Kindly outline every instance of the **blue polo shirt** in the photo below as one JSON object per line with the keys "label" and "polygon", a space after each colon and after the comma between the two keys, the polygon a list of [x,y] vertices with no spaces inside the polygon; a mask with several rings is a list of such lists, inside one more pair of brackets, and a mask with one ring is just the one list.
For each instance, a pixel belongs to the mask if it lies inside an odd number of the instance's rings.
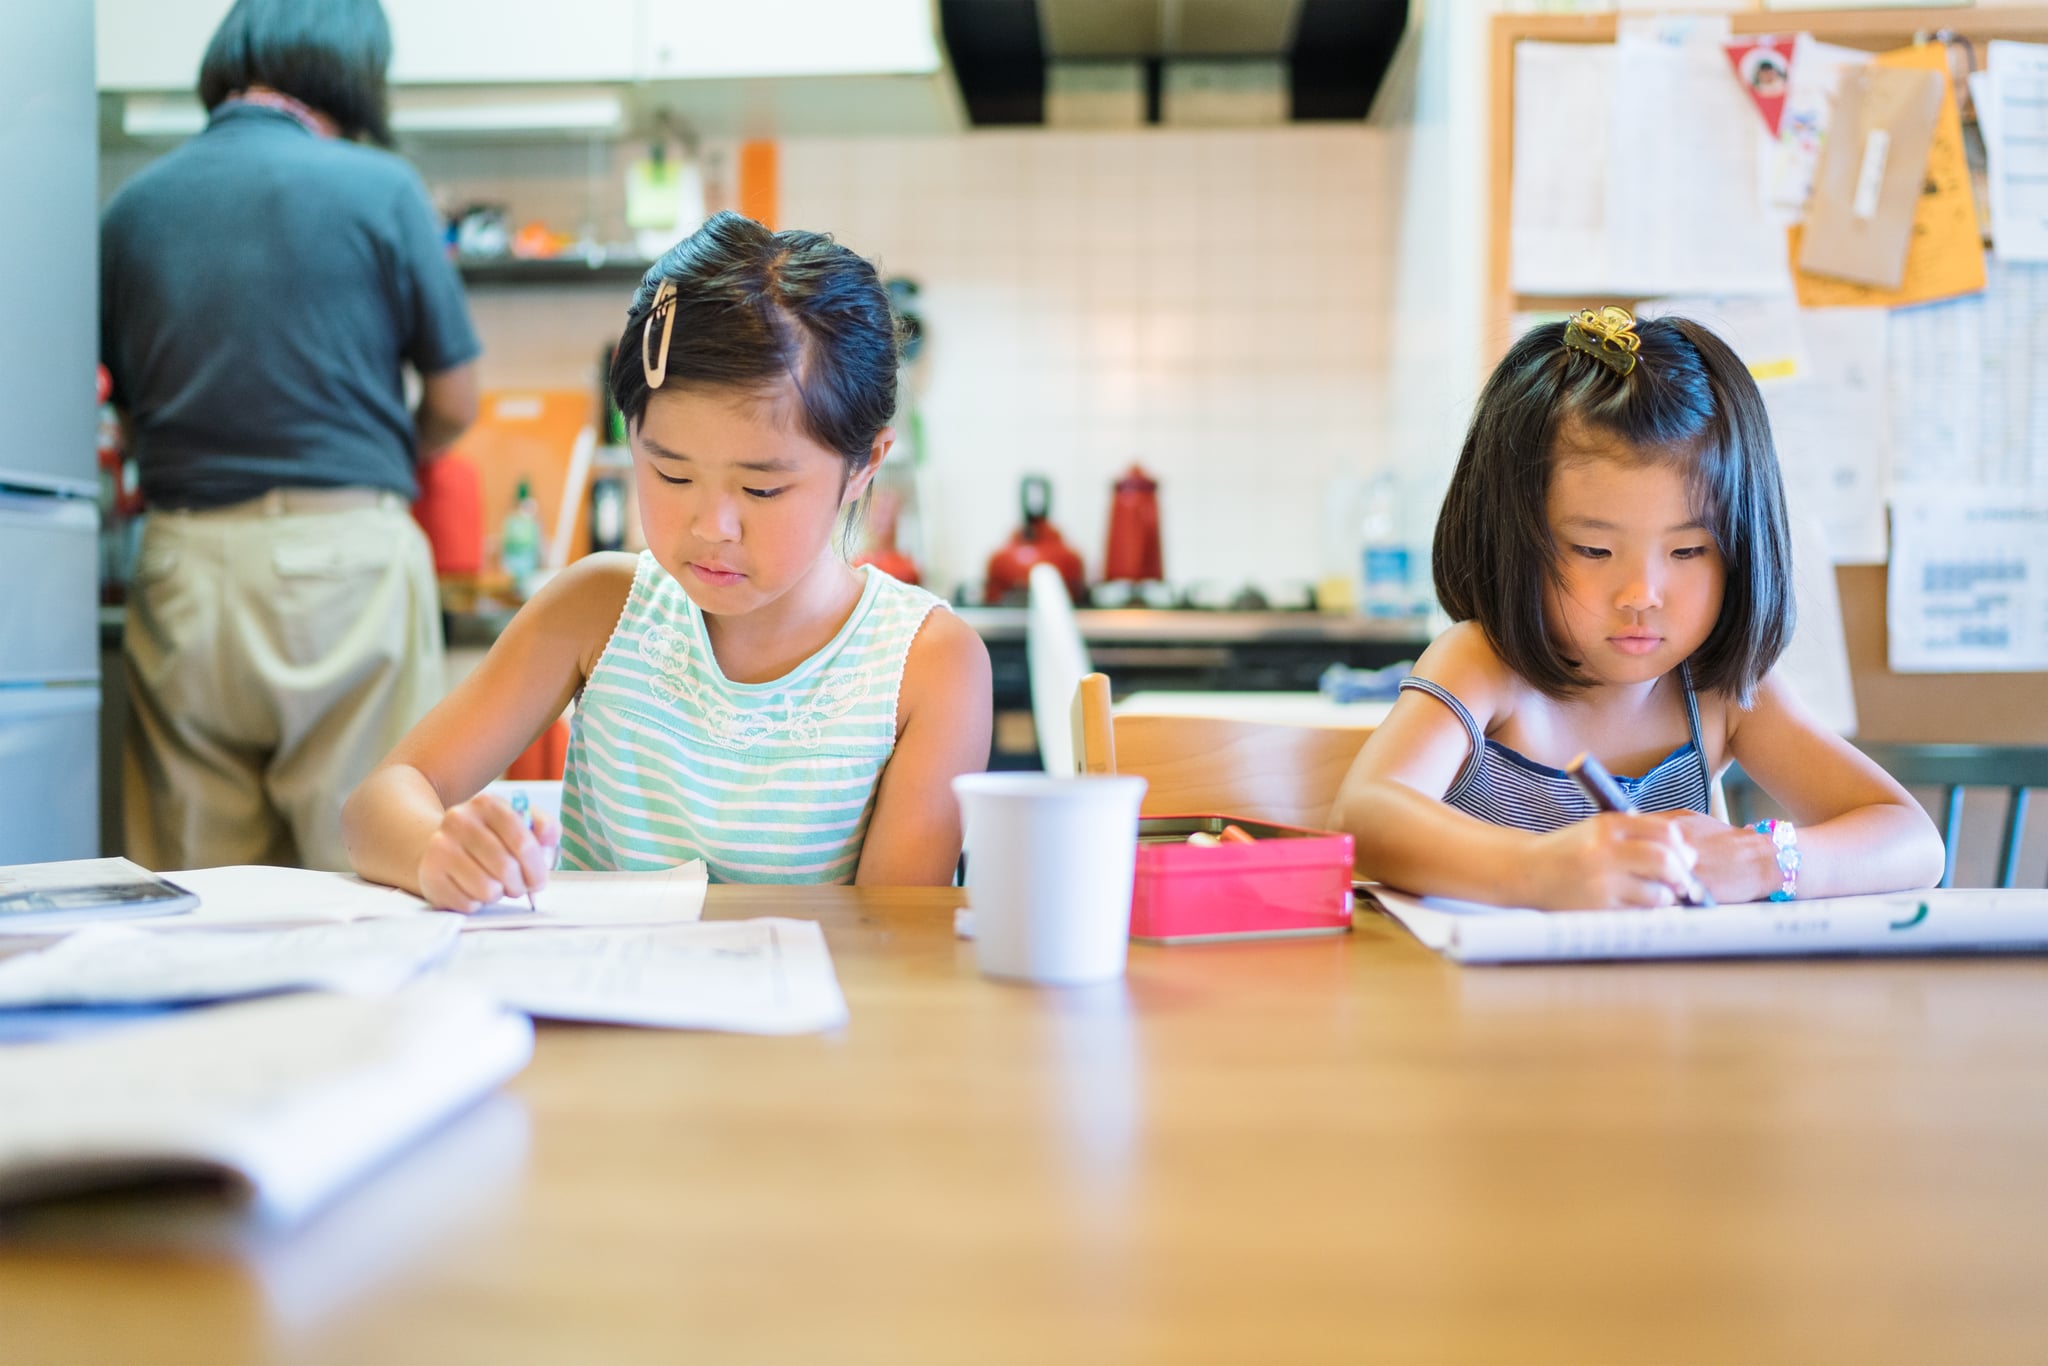
{"label": "blue polo shirt", "polygon": [[466,363],[480,353],[457,274],[445,253],[439,219],[412,167],[392,153],[314,134],[286,113],[253,104],[218,108],[204,132],[140,172],[108,203],[101,222],[101,356],[112,377],[114,401],[128,414],[144,500],[155,507],[206,508],[244,501],[275,487],[368,486],[415,497],[415,431],[402,386],[404,364],[429,375]]}

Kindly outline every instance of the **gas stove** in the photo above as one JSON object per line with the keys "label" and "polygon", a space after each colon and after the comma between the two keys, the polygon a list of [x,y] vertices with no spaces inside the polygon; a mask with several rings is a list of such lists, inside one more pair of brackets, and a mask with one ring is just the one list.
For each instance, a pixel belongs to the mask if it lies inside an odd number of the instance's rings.
{"label": "gas stove", "polygon": [[[1193,579],[1182,584],[1159,581],[1114,581],[1090,585],[1084,601],[1075,602],[1078,609],[1141,609],[1163,611],[1230,611],[1239,612],[1294,611],[1308,612],[1316,609],[1314,588],[1303,582],[1227,584]],[[963,585],[952,599],[959,605],[985,605],[978,585]],[[1018,589],[1007,593],[997,606],[1023,608],[1026,604],[1026,590]]]}

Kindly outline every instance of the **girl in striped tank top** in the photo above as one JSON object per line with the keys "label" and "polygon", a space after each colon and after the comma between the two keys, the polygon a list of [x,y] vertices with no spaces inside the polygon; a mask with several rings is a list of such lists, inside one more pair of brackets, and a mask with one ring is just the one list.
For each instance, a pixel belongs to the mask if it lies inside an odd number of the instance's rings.
{"label": "girl in striped tank top", "polygon": [[[845,562],[834,546],[834,524],[859,500],[894,443],[898,324],[872,265],[822,234],[767,229],[722,212],[656,263],[636,293],[608,380],[632,447],[646,553],[592,555],[561,571],[521,609],[480,666],[406,738],[350,798],[343,814],[353,862],[364,876],[414,890],[438,905],[467,910],[544,886],[554,844],[570,869],[652,869],[702,857],[713,880],[798,883],[945,884],[952,879],[962,840],[950,779],[986,765],[992,720],[990,664],[978,636],[929,593]],[[478,792],[558,716],[576,699],[559,829],[542,817],[530,828],[501,800]]]}
{"label": "girl in striped tank top", "polygon": [[[1388,719],[1366,743],[1342,787],[1333,820],[1355,836],[1360,874],[1418,893],[1551,909],[1672,905],[1693,875],[1721,902],[1887,891],[1932,884],[1943,871],[1942,842],[1920,806],[1878,766],[1806,713],[1774,667],[1793,631],[1792,563],[1779,470],[1761,397],[1741,360],[1705,327],[1679,317],[1637,322],[1619,307],[1532,329],[1514,345],[1484,387],[1436,526],[1433,575],[1439,600],[1455,624],[1424,652]],[[1708,815],[1712,780],[1733,759],[1793,818],[1738,830]],[[1639,814],[1597,813],[1564,771],[1577,754],[1589,753],[1616,774]]]}

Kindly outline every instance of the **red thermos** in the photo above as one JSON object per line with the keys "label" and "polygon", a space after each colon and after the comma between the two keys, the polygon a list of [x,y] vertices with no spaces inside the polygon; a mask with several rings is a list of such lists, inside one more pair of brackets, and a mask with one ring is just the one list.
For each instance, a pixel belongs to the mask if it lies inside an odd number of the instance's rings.
{"label": "red thermos", "polygon": [[1114,485],[1103,577],[1107,581],[1155,581],[1164,579],[1157,497],[1158,483],[1134,464]]}

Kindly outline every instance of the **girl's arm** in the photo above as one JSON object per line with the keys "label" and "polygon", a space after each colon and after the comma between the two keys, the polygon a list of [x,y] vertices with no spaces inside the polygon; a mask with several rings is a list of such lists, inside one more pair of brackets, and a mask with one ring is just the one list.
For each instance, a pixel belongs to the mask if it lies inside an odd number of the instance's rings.
{"label": "girl's arm", "polygon": [[[1940,879],[1944,865],[1943,843],[1931,820],[1910,794],[1878,765],[1807,712],[1787,683],[1774,672],[1760,686],[1755,706],[1747,712],[1729,708],[1729,752],[1751,778],[1791,815],[1801,858],[1796,894],[1802,898],[1884,892],[1931,886]],[[1741,829],[1736,838],[1702,850],[1701,876],[1722,899],[1762,899],[1781,885],[1770,839]]]}
{"label": "girl's arm", "polygon": [[857,885],[949,885],[954,877],[962,843],[959,810],[950,782],[956,775],[984,770],[988,762],[992,724],[991,670],[986,648],[974,630],[948,610],[930,611],[908,654],[899,695],[899,736],[881,779],[856,875]]}
{"label": "girl's arm", "polygon": [[[1549,909],[1672,904],[1694,856],[1681,835],[1658,816],[1603,815],[1542,835],[1478,820],[1441,801],[1470,757],[1471,745],[1463,725],[1441,701],[1420,692],[1406,691],[1367,741],[1342,785],[1332,818],[1336,827],[1353,834],[1358,874],[1411,892]],[[1439,683],[1468,704],[1484,728],[1504,687],[1502,668],[1478,629],[1464,624],[1443,635],[1420,659],[1415,674]]]}
{"label": "girl's arm", "polygon": [[442,906],[467,909],[545,885],[547,866],[540,839],[520,825],[504,803],[475,796],[561,714],[596,661],[629,593],[636,561],[630,555],[587,556],[556,575],[519,611],[476,669],[407,734],[343,804],[343,830],[353,866],[365,878],[411,890]]}

